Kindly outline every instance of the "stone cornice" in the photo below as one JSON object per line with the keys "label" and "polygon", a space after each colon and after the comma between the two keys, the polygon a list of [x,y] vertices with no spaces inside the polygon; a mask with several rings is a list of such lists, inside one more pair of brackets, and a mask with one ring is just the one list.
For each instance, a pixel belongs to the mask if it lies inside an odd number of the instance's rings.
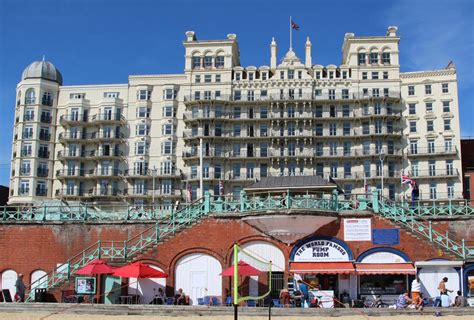
{"label": "stone cornice", "polygon": [[445,69],[443,70],[422,71],[410,72],[401,72],[400,74],[400,79],[416,78],[433,77],[440,76],[455,75],[457,70],[453,69]]}

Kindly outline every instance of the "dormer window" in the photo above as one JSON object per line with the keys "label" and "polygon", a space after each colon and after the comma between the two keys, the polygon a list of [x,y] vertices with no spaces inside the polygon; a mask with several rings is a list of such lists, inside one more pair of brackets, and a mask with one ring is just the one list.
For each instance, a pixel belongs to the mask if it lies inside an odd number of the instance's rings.
{"label": "dormer window", "polygon": [[261,79],[263,80],[267,80],[267,72],[262,72],[261,75]]}
{"label": "dormer window", "polygon": [[196,69],[201,68],[201,57],[197,56],[193,56],[195,57],[192,57],[192,69]]}
{"label": "dormer window", "polygon": [[290,80],[294,79],[294,70],[290,70],[292,69],[288,70],[288,79],[292,79]]}
{"label": "dormer window", "polygon": [[224,68],[224,56],[217,56],[215,59],[215,67],[218,68]]}
{"label": "dormer window", "polygon": [[321,72],[320,71],[316,71],[315,75],[316,79],[321,79]]}
{"label": "dormer window", "polygon": [[342,77],[343,79],[347,79],[347,71],[342,71]]}
{"label": "dormer window", "polygon": [[250,81],[254,80],[254,73],[252,72],[251,71],[248,75],[248,80]]}
{"label": "dormer window", "polygon": [[119,98],[119,92],[104,92],[104,98]]}
{"label": "dormer window", "polygon": [[333,79],[334,77],[334,73],[335,72],[331,71],[329,73],[329,79]]}
{"label": "dormer window", "polygon": [[212,66],[212,56],[205,56],[204,59],[204,67],[207,68],[211,68]]}

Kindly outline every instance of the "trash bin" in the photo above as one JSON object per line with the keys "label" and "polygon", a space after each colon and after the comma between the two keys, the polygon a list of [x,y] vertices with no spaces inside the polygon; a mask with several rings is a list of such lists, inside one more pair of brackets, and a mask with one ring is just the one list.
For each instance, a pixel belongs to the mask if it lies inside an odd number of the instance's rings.
{"label": "trash bin", "polygon": [[39,289],[35,289],[35,302],[46,302],[46,288],[37,288]]}

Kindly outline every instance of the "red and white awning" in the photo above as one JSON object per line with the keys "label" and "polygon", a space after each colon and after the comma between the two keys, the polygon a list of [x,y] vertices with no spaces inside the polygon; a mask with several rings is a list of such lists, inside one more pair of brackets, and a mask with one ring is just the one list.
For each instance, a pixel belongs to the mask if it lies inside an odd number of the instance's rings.
{"label": "red and white awning", "polygon": [[355,273],[355,269],[352,262],[291,262],[290,267],[290,272],[301,274],[307,273],[314,274],[351,274]]}
{"label": "red and white awning", "polygon": [[395,274],[402,274],[413,275],[417,273],[412,263],[356,263],[356,273],[360,275]]}

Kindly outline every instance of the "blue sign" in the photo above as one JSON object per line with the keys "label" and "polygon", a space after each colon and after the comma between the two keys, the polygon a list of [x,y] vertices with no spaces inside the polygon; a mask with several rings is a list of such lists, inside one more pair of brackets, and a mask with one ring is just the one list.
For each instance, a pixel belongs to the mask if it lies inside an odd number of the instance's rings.
{"label": "blue sign", "polygon": [[372,240],[373,244],[382,245],[399,245],[400,243],[400,230],[396,228],[392,228],[388,229],[373,229],[372,232]]}

